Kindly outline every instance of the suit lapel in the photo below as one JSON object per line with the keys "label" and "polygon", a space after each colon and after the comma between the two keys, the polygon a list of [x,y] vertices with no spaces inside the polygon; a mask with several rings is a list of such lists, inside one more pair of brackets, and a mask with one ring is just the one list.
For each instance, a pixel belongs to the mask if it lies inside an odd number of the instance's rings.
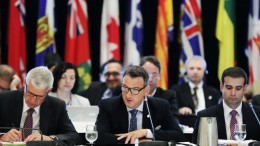
{"label": "suit lapel", "polygon": [[46,98],[44,102],[42,104],[40,108],[40,130],[41,130],[43,134],[47,134],[49,130],[48,131],[50,123],[51,112],[50,108],[51,108],[49,104],[48,105],[49,96],[46,96]]}
{"label": "suit lapel", "polygon": [[194,102],[193,104],[192,96],[189,84],[187,83],[186,82],[183,89],[183,93],[187,96],[183,96],[187,99],[183,99],[183,102],[187,102],[187,105],[193,105],[191,106],[195,107]]}
{"label": "suit lapel", "polygon": [[13,127],[20,127],[21,117],[22,117],[23,105],[23,101],[24,97],[23,96],[23,92],[19,92],[18,94],[20,95],[14,95],[20,97],[18,98],[13,98],[15,101],[12,102],[12,105],[10,109],[11,113],[14,113],[12,114],[14,115],[9,117],[13,120],[9,121],[11,122],[10,125],[11,127],[15,126]]}
{"label": "suit lapel", "polygon": [[219,139],[227,139],[226,130],[225,120],[224,115],[223,103],[220,103],[217,107],[217,116],[216,114],[217,118],[218,128],[218,133]]}
{"label": "suit lapel", "polygon": [[122,133],[126,132],[124,133],[128,132],[128,127],[129,123],[128,116],[128,112],[126,107],[122,99],[122,96],[119,97],[121,97],[120,100],[120,105],[119,103],[120,107],[118,108],[120,108],[118,112],[119,112],[117,116],[115,117],[118,117],[120,122],[119,122],[121,126],[120,130],[118,131],[122,131]]}

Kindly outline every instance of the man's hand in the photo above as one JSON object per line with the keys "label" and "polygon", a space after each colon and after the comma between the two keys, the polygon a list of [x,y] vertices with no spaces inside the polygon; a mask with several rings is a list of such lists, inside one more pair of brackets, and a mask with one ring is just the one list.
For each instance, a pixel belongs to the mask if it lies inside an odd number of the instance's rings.
{"label": "man's hand", "polygon": [[10,90],[17,90],[17,86],[21,83],[21,80],[17,74],[15,74],[14,76],[13,74],[12,81],[10,84]]}
{"label": "man's hand", "polygon": [[22,138],[22,133],[19,131],[15,129],[11,129],[11,130],[4,134],[0,136],[0,140],[2,141],[9,142],[16,142],[21,140]]}
{"label": "man's hand", "polygon": [[131,145],[132,144],[134,144],[134,140],[137,138],[141,138],[146,137],[147,133],[147,129],[141,129],[133,131],[132,131],[128,133],[118,134],[115,135],[120,137],[117,138],[117,140],[122,140],[120,139],[126,138],[125,143],[126,144],[128,144],[130,140]]}
{"label": "man's hand", "polygon": [[192,115],[192,110],[188,107],[183,107],[179,109],[179,114],[182,115]]}
{"label": "man's hand", "polygon": [[[24,141],[25,143],[29,141],[41,140],[41,135],[40,133],[33,133],[27,137]],[[43,140],[46,141],[52,141],[52,140],[49,136],[43,135],[42,136],[43,136]]]}

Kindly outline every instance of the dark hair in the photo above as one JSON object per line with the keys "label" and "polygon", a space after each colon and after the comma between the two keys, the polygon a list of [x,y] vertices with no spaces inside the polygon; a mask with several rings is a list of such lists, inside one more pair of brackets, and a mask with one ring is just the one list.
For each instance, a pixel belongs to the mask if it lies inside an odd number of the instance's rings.
{"label": "dark hair", "polygon": [[106,66],[107,65],[111,63],[117,63],[121,65],[119,66],[122,66],[121,62],[113,58],[109,60],[102,65],[100,69],[100,73],[104,73],[103,72]]}
{"label": "dark hair", "polygon": [[55,66],[62,62],[60,55],[56,53],[52,54],[54,53],[48,53],[44,55],[44,66],[47,66],[49,69],[53,66]]}
{"label": "dark hair", "polygon": [[238,67],[230,67],[226,69],[225,69],[222,74],[222,83],[224,83],[224,78],[228,76],[230,77],[237,78],[243,77],[245,82],[244,81],[244,85],[246,85],[248,81],[247,75],[246,73],[242,68]]}
{"label": "dark hair", "polygon": [[125,71],[123,75],[124,78],[126,75],[129,75],[131,78],[142,77],[144,81],[144,86],[146,86],[148,84],[149,76],[145,69],[143,67],[139,66],[130,66],[132,67],[128,67]]}
{"label": "dark hair", "polygon": [[63,63],[58,64],[55,68],[53,72],[54,80],[53,87],[52,91],[57,93],[58,83],[62,77],[62,74],[66,72],[67,69],[73,69],[75,72],[75,82],[74,86],[71,91],[73,94],[78,92],[77,91],[79,86],[79,78],[78,71],[76,67],[76,66],[71,63],[65,62],[61,62]]}
{"label": "dark hair", "polygon": [[146,56],[142,58],[140,62],[140,66],[142,66],[147,62],[149,62],[155,65],[159,70],[160,73],[161,69],[161,65],[158,59],[159,58],[157,58],[154,56]]}

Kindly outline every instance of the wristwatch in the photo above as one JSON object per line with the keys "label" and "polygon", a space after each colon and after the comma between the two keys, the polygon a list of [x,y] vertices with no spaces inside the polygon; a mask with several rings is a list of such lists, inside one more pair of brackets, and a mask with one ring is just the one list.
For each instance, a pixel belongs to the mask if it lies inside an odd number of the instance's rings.
{"label": "wristwatch", "polygon": [[58,137],[54,135],[50,135],[49,137],[54,141],[57,141],[58,139]]}

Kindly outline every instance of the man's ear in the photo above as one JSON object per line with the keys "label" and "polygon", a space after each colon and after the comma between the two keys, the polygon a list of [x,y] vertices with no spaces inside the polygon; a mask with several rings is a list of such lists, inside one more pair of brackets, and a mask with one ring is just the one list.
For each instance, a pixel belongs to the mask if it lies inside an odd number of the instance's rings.
{"label": "man's ear", "polygon": [[149,95],[150,90],[150,86],[148,85],[147,85],[144,90],[145,90],[145,94],[146,96]]}
{"label": "man's ear", "polygon": [[223,92],[224,88],[224,84],[222,83],[220,83],[220,91]]}

